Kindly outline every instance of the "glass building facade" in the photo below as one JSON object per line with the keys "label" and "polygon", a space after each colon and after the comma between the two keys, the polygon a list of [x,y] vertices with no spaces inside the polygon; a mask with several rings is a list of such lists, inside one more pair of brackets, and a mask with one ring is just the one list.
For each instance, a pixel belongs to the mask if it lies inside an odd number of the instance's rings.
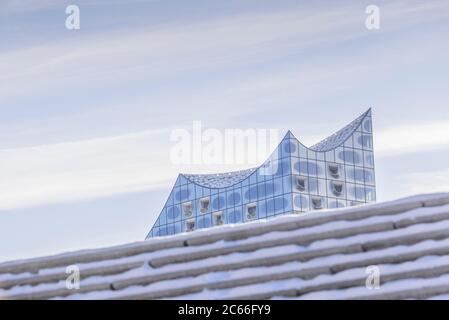
{"label": "glass building facade", "polygon": [[233,224],[262,219],[293,212],[298,213],[329,208],[348,207],[375,201],[376,197],[373,148],[372,117],[370,109],[338,132],[309,148],[305,146],[289,131],[268,159],[259,167],[247,170],[218,174],[193,175],[185,174],[179,175],[163,209],[146,238],[170,235],[226,224]]}

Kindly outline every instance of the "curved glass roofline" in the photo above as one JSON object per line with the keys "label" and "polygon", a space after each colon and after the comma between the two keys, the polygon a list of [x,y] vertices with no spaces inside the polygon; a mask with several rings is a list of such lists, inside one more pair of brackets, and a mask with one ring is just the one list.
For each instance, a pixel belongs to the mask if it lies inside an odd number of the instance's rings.
{"label": "curved glass roofline", "polygon": [[[306,149],[315,152],[325,153],[343,145],[351,137],[367,116],[371,114],[371,107],[368,110],[343,128],[312,146],[308,147],[301,143],[289,129],[283,138],[267,159],[262,164],[257,167],[243,170],[222,173],[206,174],[192,174],[180,173],[178,177],[182,176],[190,182],[198,186],[213,189],[227,188],[235,185],[250,177],[251,175],[256,174],[258,169],[262,168],[272,157],[279,149],[285,139],[294,139],[302,146]],[[221,185],[213,185],[216,181],[220,181]],[[230,180],[228,184],[226,184],[226,180]]]}
{"label": "curved glass roofline", "polygon": [[[199,186],[203,187],[214,188],[218,188],[229,187],[235,184],[239,183],[249,177],[253,173],[255,173],[260,166],[248,169],[236,171],[222,173],[208,174],[179,174],[192,183]],[[207,184],[202,184],[197,181],[202,180],[207,180],[211,181],[220,180],[224,182],[228,179],[233,179],[237,178],[238,181],[232,183],[232,184],[220,186],[211,186]]]}
{"label": "curved glass roofline", "polygon": [[357,118],[347,125],[338,131],[310,147],[305,147],[311,151],[320,152],[325,152],[330,151],[344,144],[354,133],[357,129],[363,122],[366,117],[371,114],[371,108],[370,108]]}

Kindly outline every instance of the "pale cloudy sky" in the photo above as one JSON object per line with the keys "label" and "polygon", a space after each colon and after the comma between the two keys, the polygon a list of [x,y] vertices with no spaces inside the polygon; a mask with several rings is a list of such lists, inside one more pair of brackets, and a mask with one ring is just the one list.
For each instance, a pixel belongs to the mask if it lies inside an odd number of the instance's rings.
{"label": "pale cloudy sky", "polygon": [[[0,260],[5,260],[115,244],[143,239],[160,210],[179,171],[198,171],[197,167],[179,167],[168,162],[170,132],[176,128],[191,128],[193,120],[201,120],[206,128],[277,128],[282,133],[289,129],[308,146],[343,126],[368,108],[373,107],[374,121],[378,201],[424,192],[449,191],[449,40],[449,2],[445,0],[332,1],[216,0],[70,0],[0,0]],[[65,7],[76,3],[81,9],[81,30],[70,31],[65,28]],[[381,12],[381,29],[372,31],[365,28],[365,7],[370,4],[379,5]],[[244,168],[240,166],[206,167],[201,171]]]}

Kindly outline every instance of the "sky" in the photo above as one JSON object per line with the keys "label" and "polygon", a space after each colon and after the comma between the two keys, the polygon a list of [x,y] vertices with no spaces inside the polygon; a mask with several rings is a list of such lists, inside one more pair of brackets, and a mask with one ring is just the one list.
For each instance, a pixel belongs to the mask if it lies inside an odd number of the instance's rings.
{"label": "sky", "polygon": [[[19,259],[80,249],[101,247],[144,239],[160,211],[179,172],[217,172],[248,168],[244,165],[178,165],[169,161],[170,133],[181,128],[191,131],[193,121],[201,121],[203,127],[224,131],[229,128],[278,129],[282,134],[289,130],[304,143],[310,146],[336,131],[371,107],[373,111],[375,158],[378,202],[421,193],[449,191],[449,4],[448,0],[328,1],[252,0],[40,0],[0,0],[0,261]],[[67,6],[74,4],[80,8],[80,30],[68,30],[65,25]],[[372,30],[365,27],[367,5],[377,5],[380,10],[380,28]]]}

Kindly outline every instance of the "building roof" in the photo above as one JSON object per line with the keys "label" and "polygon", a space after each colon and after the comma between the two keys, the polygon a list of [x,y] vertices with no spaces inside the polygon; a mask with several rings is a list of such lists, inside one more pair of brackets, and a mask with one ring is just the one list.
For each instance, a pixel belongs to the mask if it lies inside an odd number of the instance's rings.
{"label": "building roof", "polygon": [[339,146],[343,145],[344,143],[354,132],[362,123],[365,118],[371,114],[371,109],[368,110],[350,123],[346,126],[335,133],[309,148],[311,150],[321,152],[325,152],[334,149]]}
{"label": "building roof", "polygon": [[[224,226],[161,238],[154,238],[135,243],[101,249],[79,251],[52,256],[4,263],[0,264],[0,297],[4,299],[42,299],[55,298],[78,299],[256,299],[392,299],[415,298],[449,298],[449,194],[433,194],[412,197],[395,201],[342,209],[279,216],[270,220],[260,220],[250,223]],[[80,268],[81,281],[79,290],[70,290],[65,287],[66,269],[68,265],[76,265]],[[380,289],[367,289],[365,285],[367,278],[366,267],[376,265],[380,272]]]}
{"label": "building roof", "polygon": [[[372,112],[370,108],[350,123],[338,131],[326,138],[311,147],[307,147],[294,136],[291,131],[288,131],[278,146],[279,147],[285,139],[292,139],[304,148],[316,152],[321,152],[323,153],[343,145],[363,123],[363,122],[367,117],[371,117]],[[244,170],[231,172],[212,174],[181,174],[179,175],[200,186],[211,188],[223,188],[232,186],[240,182],[247,178],[259,168],[259,167]],[[267,163],[272,160],[271,157],[260,166],[261,167],[267,166]],[[276,156],[276,150],[272,153]],[[371,128],[369,128],[368,132],[371,132]]]}
{"label": "building roof", "polygon": [[246,178],[257,169],[255,168],[249,169],[224,173],[210,174],[183,174],[187,179],[194,183],[205,187],[214,188],[222,188],[230,186],[240,182]]}

